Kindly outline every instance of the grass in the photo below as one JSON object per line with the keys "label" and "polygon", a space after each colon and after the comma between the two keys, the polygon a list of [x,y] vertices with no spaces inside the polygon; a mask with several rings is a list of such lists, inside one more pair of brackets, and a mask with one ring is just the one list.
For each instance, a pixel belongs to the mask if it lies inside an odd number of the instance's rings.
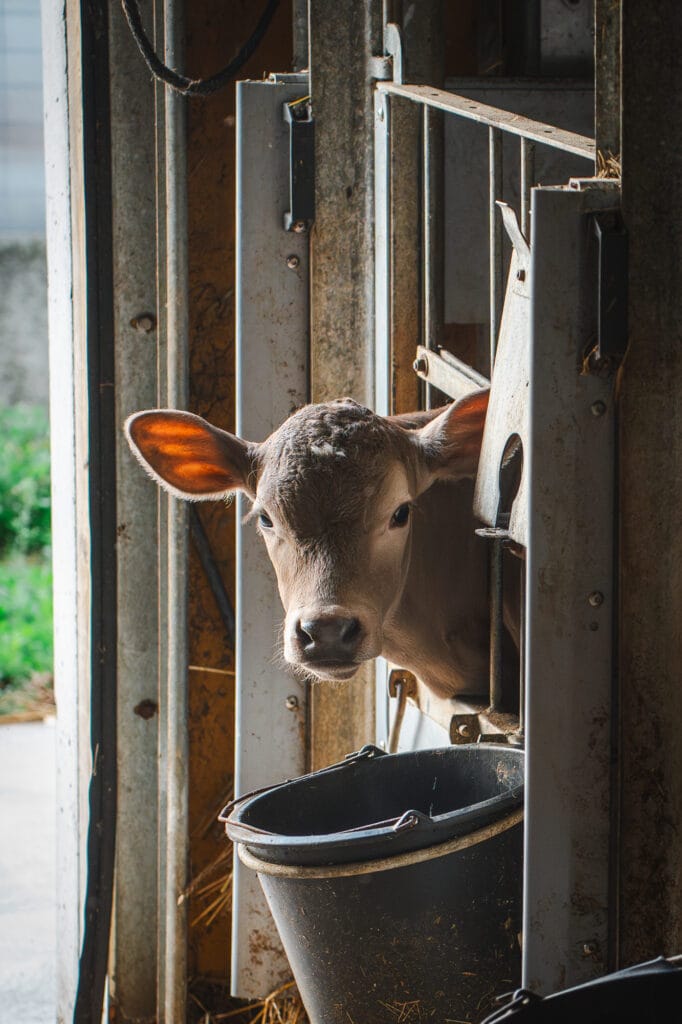
{"label": "grass", "polygon": [[49,434],[47,410],[39,406],[20,405],[0,409],[0,600],[0,716],[44,709],[51,701],[52,641],[52,588],[50,546],[50,491]]}

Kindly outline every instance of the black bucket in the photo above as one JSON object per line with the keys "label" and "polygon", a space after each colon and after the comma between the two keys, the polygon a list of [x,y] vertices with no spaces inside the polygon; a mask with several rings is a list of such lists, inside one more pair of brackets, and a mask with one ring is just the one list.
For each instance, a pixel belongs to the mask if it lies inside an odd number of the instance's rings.
{"label": "black bucket", "polygon": [[493,1008],[497,996],[519,987],[522,876],[523,750],[495,744],[476,744],[390,755],[370,746],[327,769],[249,796],[226,808],[221,816],[243,862],[258,873],[311,1024],[394,1024],[398,1021],[478,1022]]}

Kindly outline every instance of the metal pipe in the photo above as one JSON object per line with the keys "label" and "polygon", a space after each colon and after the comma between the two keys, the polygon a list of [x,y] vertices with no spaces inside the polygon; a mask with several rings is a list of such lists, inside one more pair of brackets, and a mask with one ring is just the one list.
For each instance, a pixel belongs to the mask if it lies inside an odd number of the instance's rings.
{"label": "metal pipe", "polygon": [[503,608],[503,572],[502,568],[503,550],[501,540],[494,538],[490,545],[490,711],[501,710],[503,677],[502,670]]}
{"label": "metal pipe", "polygon": [[499,317],[502,291],[502,225],[497,213],[497,200],[503,197],[502,179],[503,169],[502,134],[499,129],[490,127],[489,132],[489,248],[490,328],[490,377],[492,378],[497,342]]}
{"label": "metal pipe", "polygon": [[530,191],[532,187],[535,175],[535,143],[525,137],[521,137],[520,142],[520,189],[521,211],[521,230],[525,238],[529,238],[530,218]]}
{"label": "metal pipe", "polygon": [[[443,241],[441,209],[442,205],[443,179],[442,152],[442,114],[424,106],[422,124],[422,189],[423,271],[422,289],[423,301],[423,323],[422,334],[424,346],[429,349],[436,349],[441,336],[443,317]],[[426,408],[431,408],[433,403],[433,387],[426,383]]]}
{"label": "metal pipe", "polygon": [[[165,949],[161,1001],[167,1021],[180,1021],[186,1018],[187,928],[187,903],[178,899],[187,884],[188,856],[188,779],[186,767],[189,762],[187,695],[187,563],[188,549],[187,510],[183,503],[171,498],[168,502],[166,529],[167,549],[167,573],[164,596],[167,603],[167,658],[164,760],[165,780],[165,873],[161,878]],[[168,88],[159,87],[163,125],[163,171],[161,227],[165,245],[161,255],[165,262],[160,274],[165,280],[166,318],[166,358],[160,374],[165,377],[165,396],[169,407],[184,407],[187,401],[188,357],[186,158],[186,101]],[[177,0],[166,0],[163,6],[164,60],[171,67],[182,66],[183,4]]]}

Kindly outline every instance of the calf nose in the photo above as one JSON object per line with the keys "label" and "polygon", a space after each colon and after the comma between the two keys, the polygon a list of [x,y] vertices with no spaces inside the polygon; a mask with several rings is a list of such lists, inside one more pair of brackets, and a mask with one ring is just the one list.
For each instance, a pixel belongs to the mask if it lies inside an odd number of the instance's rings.
{"label": "calf nose", "polygon": [[347,661],[353,657],[358,647],[362,633],[360,621],[355,617],[346,617],[335,615],[326,615],[315,618],[305,618],[298,621],[296,633],[302,649],[308,658],[312,660]]}

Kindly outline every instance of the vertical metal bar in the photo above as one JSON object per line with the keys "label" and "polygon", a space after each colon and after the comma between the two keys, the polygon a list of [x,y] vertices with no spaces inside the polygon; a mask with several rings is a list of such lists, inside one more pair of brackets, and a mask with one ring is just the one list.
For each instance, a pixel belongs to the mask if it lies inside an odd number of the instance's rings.
{"label": "vertical metal bar", "polygon": [[[489,128],[489,215],[490,360],[490,375],[492,379],[496,351],[502,300],[502,226],[496,203],[503,195],[502,176],[503,172],[502,133],[499,129]],[[503,549],[500,540],[493,539],[490,548],[490,705],[493,710],[500,707],[502,694],[503,581],[502,574]]]}
{"label": "vertical metal bar", "polygon": [[595,0],[594,8],[595,26],[595,136],[597,159],[608,159],[609,155],[620,156],[621,140],[621,0]]}
{"label": "vertical metal bar", "polygon": [[503,198],[502,178],[503,174],[503,152],[502,148],[503,138],[501,130],[490,127],[489,132],[489,276],[490,300],[490,376],[492,377],[499,330],[499,318],[501,309],[503,276],[502,269],[502,227],[496,204],[497,200]]}
{"label": "vertical metal bar", "polygon": [[121,1021],[157,1017],[158,907],[159,831],[158,827],[159,715],[142,718],[133,710],[145,700],[166,708],[159,700],[159,607],[157,494],[154,483],[142,474],[125,441],[122,423],[132,411],[157,406],[157,328],[146,334],[135,328],[136,316],[156,312],[157,276],[156,215],[156,140],[154,130],[154,85],[117,7],[109,6],[112,180],[115,382],[117,428],[117,520],[121,534],[118,544],[118,714],[117,737],[119,766],[114,924],[110,953],[109,996]]}
{"label": "vertical metal bar", "polygon": [[[187,586],[188,529],[186,504],[164,495],[159,498],[160,584],[160,635],[162,640],[159,673],[160,708],[159,723],[159,826],[161,835],[159,877],[159,1012],[168,1020],[185,1020],[187,963],[186,902],[178,899],[187,883],[189,837],[188,833]],[[159,341],[159,398],[165,406],[185,408],[187,402],[188,375],[187,325],[188,321],[187,282],[186,161],[185,100],[167,88],[157,84],[157,228],[159,243],[158,299]],[[165,63],[173,67],[182,66],[183,4],[178,0],[158,0],[156,23],[160,28]]]}
{"label": "vertical metal bar", "polygon": [[[423,345],[428,348],[437,348],[442,332],[444,312],[444,239],[442,209],[442,201],[444,185],[443,158],[443,113],[425,105],[423,109],[422,134],[422,173],[423,279],[422,284],[423,306]],[[431,408],[435,390],[427,383],[425,393],[426,407]]]}
{"label": "vertical metal bar", "polygon": [[520,137],[520,189],[521,211],[521,230],[525,238],[529,238],[530,216],[530,191],[533,184],[535,173],[535,143],[524,137]]}
{"label": "vertical metal bar", "polygon": [[663,0],[653,7],[622,3],[622,210],[630,237],[628,301],[629,313],[628,351],[619,380],[619,505],[620,591],[619,656],[621,825],[619,835],[619,936],[621,964],[635,963],[654,954],[649,951],[682,949],[682,828],[682,746],[678,729],[682,716],[682,688],[680,684],[682,601],[682,535],[679,528],[682,503],[682,348],[679,337],[682,320],[682,218],[682,88],[679,41],[682,36],[682,4]]}
{"label": "vertical metal bar", "polygon": [[490,710],[499,710],[502,702],[502,667],[503,663],[502,652],[503,626],[503,551],[502,542],[497,539],[493,539],[490,544],[490,696]]}
{"label": "vertical metal bar", "polygon": [[525,729],[526,711],[525,707],[526,689],[525,685],[527,640],[526,636],[527,622],[526,608],[527,590],[527,562],[525,558],[520,563],[519,569],[520,573],[519,604],[520,617],[519,624],[519,737],[524,738]]}
{"label": "vertical metal bar", "polygon": [[575,373],[584,349],[584,338],[596,335],[596,251],[590,212],[614,199],[595,190],[536,188],[532,192],[530,421],[528,451],[524,453],[524,472],[528,466],[527,632],[526,665],[526,789],[523,954],[523,985],[543,994],[581,983],[604,972],[608,964],[612,682],[613,678],[612,622],[615,611],[613,587],[614,379],[607,375]]}
{"label": "vertical metal bar", "polygon": [[[236,393],[237,433],[253,441],[262,441],[296,408],[307,401],[309,312],[308,297],[309,241],[306,235],[283,230],[283,215],[288,203],[289,167],[288,128],[283,119],[283,105],[307,94],[307,82],[243,82],[237,84],[236,207]],[[237,518],[236,672],[237,676],[235,763],[235,790],[239,794],[300,775],[306,768],[306,684],[290,675],[273,655],[282,620],[282,608],[268,555],[251,524],[242,523],[249,501],[240,495]],[[257,877],[234,856],[231,987],[233,994],[247,998],[263,997],[286,979],[289,968]],[[287,708],[287,696],[296,698]]]}

